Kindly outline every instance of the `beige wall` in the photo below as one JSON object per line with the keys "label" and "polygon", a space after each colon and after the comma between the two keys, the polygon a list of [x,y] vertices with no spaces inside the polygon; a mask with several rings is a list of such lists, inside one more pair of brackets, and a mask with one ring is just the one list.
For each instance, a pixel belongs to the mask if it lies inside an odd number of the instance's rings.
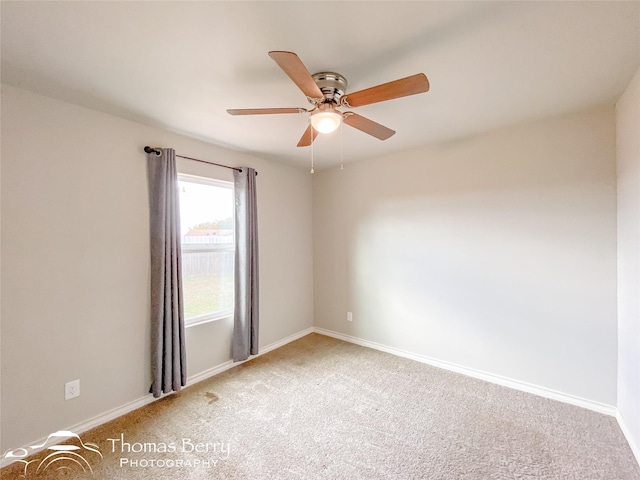
{"label": "beige wall", "polygon": [[[611,405],[616,405],[616,223],[615,118],[613,108],[602,108],[499,130],[460,141],[425,148],[310,175],[306,172],[9,87],[2,86],[1,271],[2,450],[12,449],[145,396],[149,386],[148,295],[148,209],[145,157],[140,148],[146,144],[176,147],[177,152],[234,165],[250,165],[259,171],[262,347],[314,325],[407,351]],[[219,321],[187,329],[189,376],[229,361],[231,323]],[[618,128],[630,149],[637,115],[638,76],[618,106]],[[181,172],[229,180],[228,170],[180,160]],[[63,399],[63,383],[80,377],[82,396],[69,402]],[[630,159],[631,177],[618,165],[618,182],[637,179],[637,156]],[[632,204],[619,194],[618,200],[630,220],[623,229],[637,221]],[[622,358],[637,359],[638,348],[621,349]],[[354,322],[346,323],[346,311],[354,311]],[[628,199],[639,193],[632,185]]]}
{"label": "beige wall", "polygon": [[[314,176],[314,305],[316,326],[409,352],[610,405],[616,404],[616,246],[615,121],[613,108],[600,108],[581,113],[516,126],[441,145],[429,147],[321,172]],[[346,322],[346,311],[353,311],[354,322]]]}
{"label": "beige wall", "polygon": [[618,408],[628,431],[627,436],[633,445],[636,455],[640,462],[640,68],[616,106],[617,120],[617,152],[618,274]]}
{"label": "beige wall", "polygon": [[[174,147],[178,153],[233,165],[247,165],[258,169],[261,289],[261,346],[270,344],[312,326],[311,179],[307,172],[145,126],[10,87],[2,85],[2,248],[1,347],[2,385],[1,450],[20,447],[59,429],[74,425],[147,395],[149,386],[149,325],[148,288],[149,262],[146,157],[141,148],[146,144]],[[187,328],[188,375],[194,375],[230,360],[231,322],[221,321]],[[229,170],[182,161],[181,172],[228,179]],[[81,397],[64,401],[63,383],[77,378],[81,379]]]}

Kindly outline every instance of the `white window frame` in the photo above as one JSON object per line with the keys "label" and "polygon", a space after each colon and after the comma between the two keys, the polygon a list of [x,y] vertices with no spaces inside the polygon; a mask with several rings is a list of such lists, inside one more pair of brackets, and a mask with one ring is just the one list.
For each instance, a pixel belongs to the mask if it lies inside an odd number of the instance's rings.
{"label": "white window frame", "polygon": [[[182,181],[230,189],[233,195],[234,186],[233,182],[186,174],[178,173],[178,181]],[[189,319],[185,318],[185,326],[186,328],[232,317],[234,313],[234,308],[213,313],[200,315]],[[197,248],[188,249],[189,252],[196,253],[200,253],[212,251],[235,251],[235,244],[227,246],[212,245],[211,247],[193,246]],[[185,251],[181,235],[181,254],[184,256]],[[231,213],[235,225],[235,208]],[[235,226],[234,227],[234,239],[235,237]]]}

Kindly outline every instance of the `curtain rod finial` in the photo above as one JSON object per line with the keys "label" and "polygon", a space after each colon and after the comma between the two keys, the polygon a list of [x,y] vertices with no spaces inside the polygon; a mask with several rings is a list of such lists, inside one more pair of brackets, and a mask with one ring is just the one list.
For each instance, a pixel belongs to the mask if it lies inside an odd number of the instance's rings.
{"label": "curtain rod finial", "polygon": [[155,149],[149,146],[145,146],[143,150],[147,153],[155,153],[157,157],[158,156],[161,156],[162,153],[160,149]]}

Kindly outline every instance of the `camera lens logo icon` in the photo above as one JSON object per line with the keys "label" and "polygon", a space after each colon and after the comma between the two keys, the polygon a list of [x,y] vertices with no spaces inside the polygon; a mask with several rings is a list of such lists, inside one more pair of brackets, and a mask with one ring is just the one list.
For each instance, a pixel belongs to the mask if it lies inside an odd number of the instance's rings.
{"label": "camera lens logo icon", "polygon": [[[65,470],[93,475],[92,461],[103,458],[98,446],[93,443],[85,442],[76,434],[70,431],[59,431],[49,435],[44,443],[11,451],[5,454],[5,458],[14,458],[24,464],[24,478],[31,478],[52,470],[61,472]],[[51,444],[55,444],[47,448],[40,457],[32,460],[26,460],[27,457],[39,451],[44,447]],[[57,444],[64,441],[66,444]]]}

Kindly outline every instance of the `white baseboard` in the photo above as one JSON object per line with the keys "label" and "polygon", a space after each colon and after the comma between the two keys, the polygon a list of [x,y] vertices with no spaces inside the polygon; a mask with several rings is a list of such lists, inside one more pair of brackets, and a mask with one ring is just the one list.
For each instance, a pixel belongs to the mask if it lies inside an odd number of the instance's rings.
{"label": "white baseboard", "polygon": [[240,362],[234,362],[231,360],[212,368],[191,376],[187,380],[187,387],[216,375],[236,366],[240,365],[251,360],[283,346],[307,335],[314,332],[313,326],[291,335],[283,339],[261,348],[259,354],[255,355],[244,361]]}
{"label": "white baseboard", "polygon": [[[67,431],[80,434],[117,418],[132,411],[149,404],[156,400],[151,394],[149,394],[103,413],[90,419],[66,428],[60,429]],[[36,454],[54,444],[49,442],[49,435],[17,449],[13,449],[13,451],[20,450],[28,451],[30,455]],[[3,452],[3,457],[0,462],[0,468],[3,468],[19,459],[9,458],[5,457],[6,452]],[[32,445],[39,445],[39,448],[33,448]],[[60,437],[57,437],[57,442],[61,442]]]}
{"label": "white baseboard", "polygon": [[291,335],[279,341],[272,343],[269,345],[262,348],[259,356],[281,347],[296,340],[312,333],[314,333],[314,327],[310,327],[306,329]]}
{"label": "white baseboard", "polygon": [[[76,434],[80,434],[117,418],[132,411],[149,404],[157,400],[151,393],[96,416],[92,418],[61,430],[72,432]],[[315,330],[311,327],[263,347],[259,354],[251,357],[243,362],[234,362],[230,360],[203,372],[188,377],[186,387],[188,387],[241,364],[249,361],[309,334]],[[20,448],[30,451],[30,455],[35,454],[47,448],[52,445],[47,444],[48,437],[44,437]],[[18,460],[14,458],[5,458],[4,453],[0,463],[0,469]],[[40,445],[39,449],[32,449],[31,445]],[[21,450],[19,448],[12,451]],[[56,440],[60,441],[59,436]]]}
{"label": "white baseboard", "polygon": [[[190,376],[187,380],[187,387],[195,384],[243,363],[251,360],[314,332],[366,347],[459,373],[493,383],[588,409],[605,414],[615,416],[636,458],[640,465],[640,448],[634,441],[624,420],[615,407],[574,396],[542,387],[446,362],[429,357],[405,351],[337,332],[317,327],[310,327],[264,347],[259,354],[250,358],[244,362],[234,362],[230,360],[203,372]],[[149,394],[65,429],[74,433],[80,434],[139,408],[149,404],[156,400],[153,395]],[[2,458],[0,468],[5,467],[16,460],[11,458]],[[44,444],[48,438],[41,438],[28,445],[37,445]],[[43,450],[50,445],[43,445],[39,450]],[[32,453],[38,453],[35,449]]]}
{"label": "white baseboard", "polygon": [[492,383],[570,404],[615,417],[617,411],[617,407],[575,396],[561,392],[494,374],[462,366],[422,355],[409,352],[341,333],[314,326],[314,332],[359,345],[413,360],[433,366],[465,375]]}
{"label": "white baseboard", "polygon": [[630,429],[620,411],[618,410],[616,414],[616,418],[621,429],[639,465],[640,465],[640,445],[636,441],[633,436]]}

